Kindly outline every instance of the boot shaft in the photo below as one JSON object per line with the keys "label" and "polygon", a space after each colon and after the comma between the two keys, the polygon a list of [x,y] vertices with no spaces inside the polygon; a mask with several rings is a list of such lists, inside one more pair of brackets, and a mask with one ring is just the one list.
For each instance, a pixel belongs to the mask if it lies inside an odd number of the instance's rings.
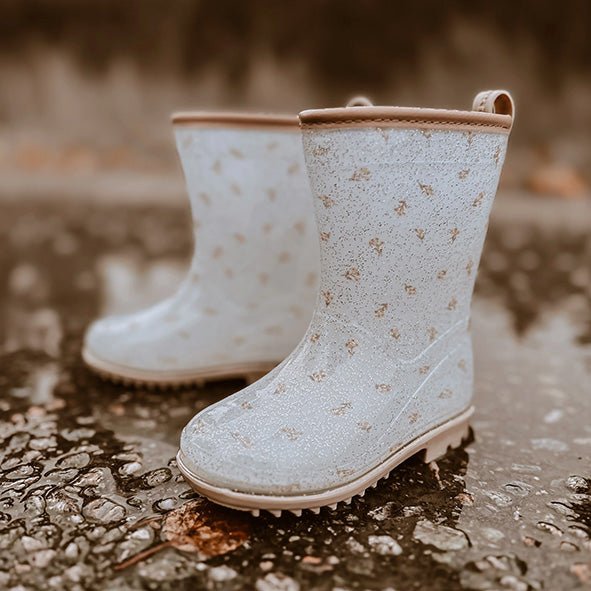
{"label": "boot shaft", "polygon": [[[252,321],[266,314],[264,326],[268,330],[282,331],[280,317],[269,319],[273,314],[284,314],[286,325],[296,324],[304,330],[310,317],[316,290],[318,270],[318,250],[309,184],[305,174],[299,130],[296,117],[193,113],[174,116],[176,142],[188,189],[194,226],[196,250],[192,265],[192,274],[200,284],[201,298],[233,300]],[[293,296],[286,297],[286,285],[293,285]],[[292,298],[292,302],[286,310],[286,299]]]}
{"label": "boot shaft", "polygon": [[505,154],[511,122],[511,116],[487,113],[368,107],[302,112],[301,118],[305,158],[313,192],[321,248],[321,280],[318,310],[377,335],[384,335],[398,357],[412,358],[445,335],[467,326],[469,315],[470,301],[487,225]]}

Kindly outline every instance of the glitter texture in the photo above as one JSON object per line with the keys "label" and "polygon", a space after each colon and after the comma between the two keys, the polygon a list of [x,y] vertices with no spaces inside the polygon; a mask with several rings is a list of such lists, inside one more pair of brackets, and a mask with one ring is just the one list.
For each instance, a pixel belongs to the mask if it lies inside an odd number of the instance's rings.
{"label": "glitter texture", "polygon": [[195,475],[212,484],[246,492],[272,494],[303,494],[325,490],[354,480],[411,440],[466,409],[471,404],[473,379],[472,345],[469,330],[470,302],[477,268],[508,139],[507,133],[454,130],[383,128],[311,127],[303,129],[304,153],[313,192],[321,249],[321,282],[312,325],[294,352],[276,369],[256,383],[199,413],[183,432],[180,448]]}

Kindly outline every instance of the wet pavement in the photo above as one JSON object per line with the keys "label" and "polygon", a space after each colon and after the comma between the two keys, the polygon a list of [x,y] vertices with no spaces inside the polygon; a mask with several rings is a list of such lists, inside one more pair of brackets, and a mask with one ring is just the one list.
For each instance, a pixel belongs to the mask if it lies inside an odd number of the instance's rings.
{"label": "wet pavement", "polygon": [[174,461],[179,430],[196,411],[243,386],[236,381],[173,392],[157,393],[110,385],[93,376],[82,365],[78,353],[84,326],[98,314],[125,311],[160,299],[180,282],[190,250],[191,235],[184,208],[51,203],[0,203],[0,588],[17,590],[248,589],[264,591],[376,589],[558,591],[591,588],[591,233],[555,225],[548,227],[506,221],[492,222],[477,287],[473,318],[476,359],[476,411],[471,442],[428,466],[414,458],[404,464],[385,482],[348,506],[316,515],[257,518],[220,508],[199,498],[183,482]]}

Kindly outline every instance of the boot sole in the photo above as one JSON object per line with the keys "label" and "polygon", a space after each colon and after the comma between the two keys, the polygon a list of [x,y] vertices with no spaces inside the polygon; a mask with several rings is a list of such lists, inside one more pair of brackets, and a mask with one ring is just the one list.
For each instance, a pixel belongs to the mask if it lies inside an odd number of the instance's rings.
{"label": "boot sole", "polygon": [[100,377],[113,383],[140,388],[157,389],[177,389],[182,387],[193,386],[202,387],[207,382],[235,379],[243,379],[249,384],[258,380],[281,362],[266,362],[248,363],[214,367],[201,369],[193,372],[188,371],[182,372],[150,372],[139,370],[135,370],[107,362],[96,357],[86,349],[82,350],[82,358],[87,367]]}
{"label": "boot sole", "polygon": [[259,516],[261,511],[266,511],[279,518],[284,510],[299,516],[305,509],[317,514],[323,506],[334,510],[340,502],[349,504],[354,497],[363,496],[368,488],[375,488],[380,480],[388,478],[391,471],[403,462],[419,452],[423,452],[424,463],[429,463],[445,455],[449,448],[454,449],[460,447],[469,434],[469,420],[474,411],[474,406],[469,409],[415,439],[397,451],[386,460],[355,480],[345,485],[320,492],[296,496],[289,496],[250,494],[214,486],[199,479],[186,465],[181,450],[177,454],[177,463],[180,471],[193,489],[217,504],[237,510],[249,511],[255,516]]}

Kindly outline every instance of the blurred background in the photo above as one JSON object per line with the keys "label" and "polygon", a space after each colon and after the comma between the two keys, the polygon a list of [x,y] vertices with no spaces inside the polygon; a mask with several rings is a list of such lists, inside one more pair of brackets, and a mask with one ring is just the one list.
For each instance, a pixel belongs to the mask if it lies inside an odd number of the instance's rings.
{"label": "blurred background", "polygon": [[1,0],[0,5],[0,197],[69,196],[108,199],[185,199],[168,116],[179,109],[241,109],[295,113],[305,108],[343,105],[352,94],[366,94],[379,104],[469,109],[473,95],[480,89],[509,88],[517,100],[517,121],[501,188],[539,196],[585,199],[591,183],[591,2],[581,0],[537,0],[533,2],[489,2],[425,0],[419,3],[370,0],[301,0],[297,2],[215,0]]}

